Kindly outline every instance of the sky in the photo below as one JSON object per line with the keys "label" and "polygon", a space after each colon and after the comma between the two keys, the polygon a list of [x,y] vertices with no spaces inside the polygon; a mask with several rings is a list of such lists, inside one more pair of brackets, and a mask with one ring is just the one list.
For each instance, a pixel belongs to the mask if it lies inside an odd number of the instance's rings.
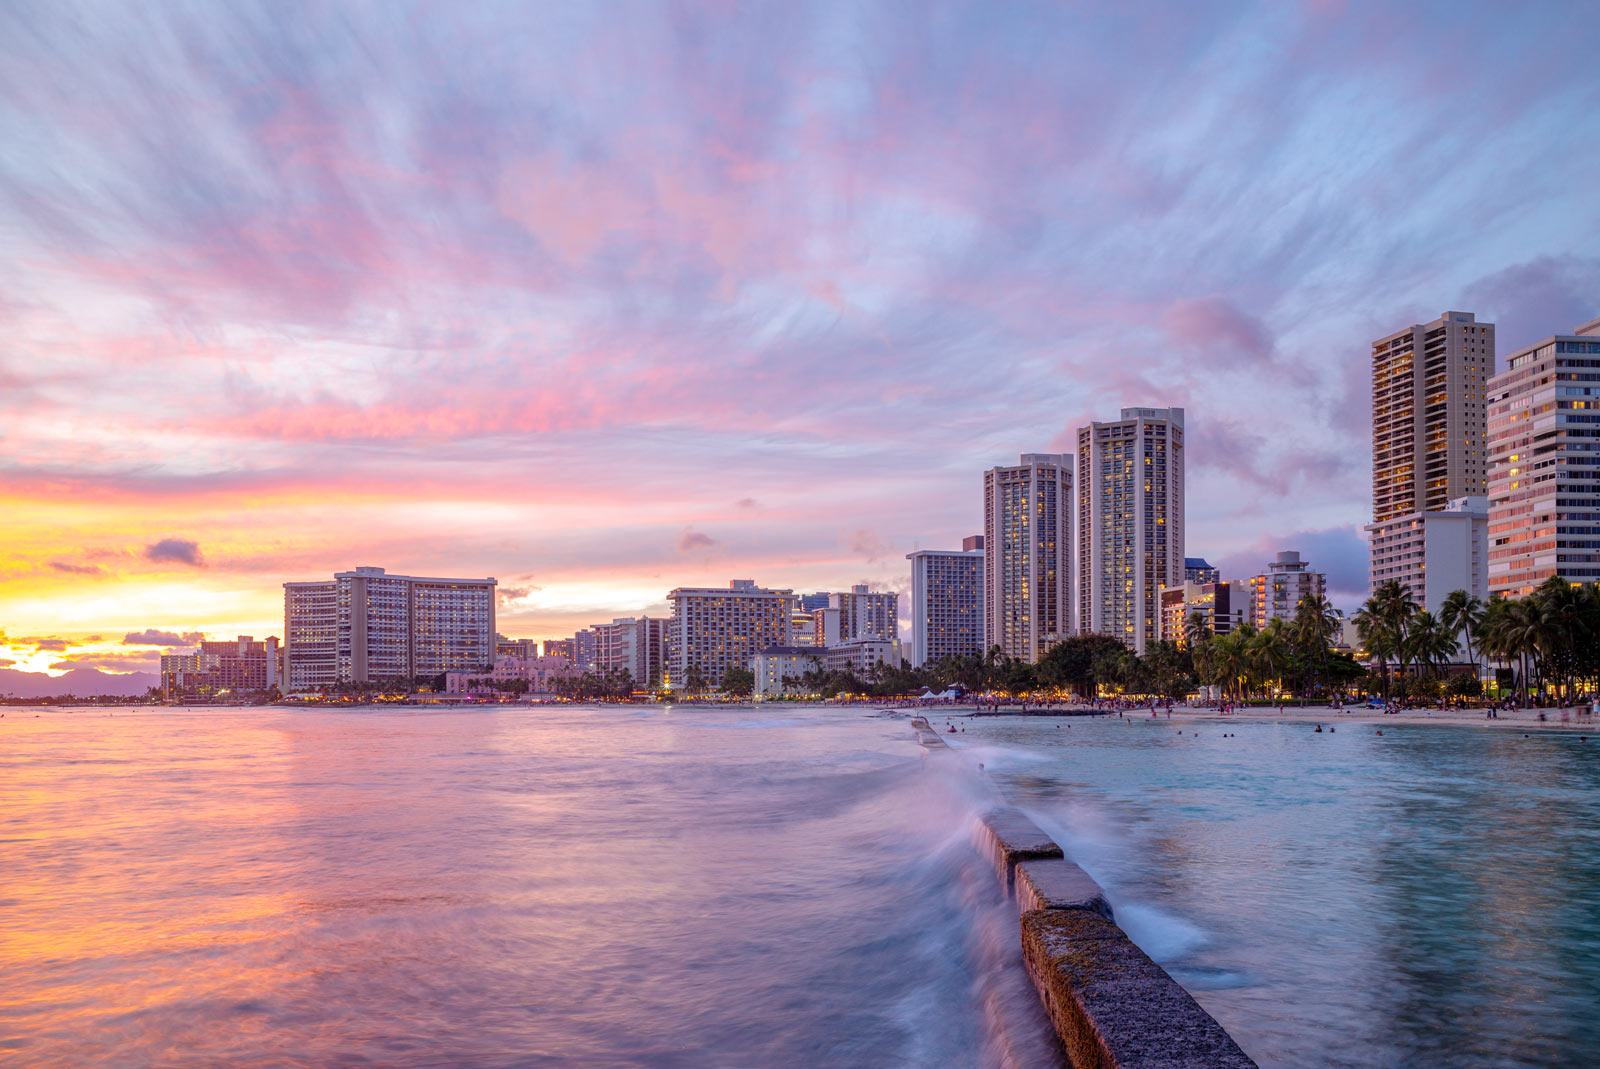
{"label": "sky", "polygon": [[1454,309],[1497,323],[1500,355],[1600,314],[1600,197],[1590,155],[1600,132],[1600,25],[1588,3],[884,4],[92,4],[7,2],[0,16],[0,670],[149,669],[169,640],[282,633],[282,583],[372,564],[397,573],[497,577],[501,632],[551,638],[618,616],[665,612],[668,589],[741,578],[809,592],[860,582],[905,590],[910,550],[953,547],[981,526],[981,471],[1025,452],[1071,451],[1075,428],[1133,405],[1187,409],[1187,551],[1245,577],[1281,549],[1298,549],[1329,576],[1334,604],[1353,608],[1363,596],[1370,479],[1368,351],[1372,339]]}

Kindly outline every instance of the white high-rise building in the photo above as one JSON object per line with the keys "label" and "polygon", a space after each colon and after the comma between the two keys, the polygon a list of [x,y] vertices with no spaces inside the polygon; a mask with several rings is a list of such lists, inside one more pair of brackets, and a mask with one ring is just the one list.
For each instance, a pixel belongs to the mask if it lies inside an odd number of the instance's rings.
{"label": "white high-rise building", "polygon": [[1161,637],[1160,593],[1163,587],[1182,585],[1185,580],[1184,534],[1185,522],[1184,410],[1180,408],[1123,408],[1120,420],[1094,423],[1078,431],[1077,472],[1077,632],[1117,636],[1139,654]]}
{"label": "white high-rise building", "polygon": [[728,588],[676,588],[667,595],[673,611],[667,628],[668,684],[673,690],[684,690],[693,669],[709,688],[719,685],[728,667],[748,668],[758,651],[788,644],[796,600],[793,590],[771,590],[758,587],[752,579],[732,580]]}
{"label": "white high-rise building", "polygon": [[1454,499],[1443,510],[1415,512],[1365,527],[1369,536],[1371,590],[1392,579],[1407,587],[1420,606],[1436,616],[1445,599],[1455,590],[1463,590],[1483,601],[1488,598],[1488,499],[1480,495]]}
{"label": "white high-rise building", "polygon": [[335,574],[332,581],[285,582],[284,677],[291,692],[344,682],[364,682],[438,675],[451,670],[491,669],[495,659],[495,579],[418,578],[387,574],[383,568],[363,567]]}
{"label": "white high-rise building", "polygon": [[1033,662],[1053,643],[1071,634],[1072,554],[1071,524],[1073,475],[1071,457],[1059,454],[1023,454],[1018,465],[994,467],[984,473],[983,642],[1017,659]]}
{"label": "white high-rise building", "polygon": [[985,652],[983,622],[983,549],[980,535],[977,548],[957,551],[920,550],[907,555],[912,564],[911,587],[912,635],[911,662],[916,668],[948,657],[981,656]]}

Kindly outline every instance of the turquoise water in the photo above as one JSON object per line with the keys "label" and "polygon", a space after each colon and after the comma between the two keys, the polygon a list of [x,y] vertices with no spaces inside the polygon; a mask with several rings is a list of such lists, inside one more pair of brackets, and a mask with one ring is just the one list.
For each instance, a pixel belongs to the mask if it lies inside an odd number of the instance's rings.
{"label": "turquoise water", "polygon": [[1187,723],[1134,720],[975,719],[953,740],[1104,885],[1124,928],[1198,998],[1263,1066],[1575,1066],[1600,1064],[1600,741],[1571,734],[1538,734],[1425,725],[1341,726],[1317,735],[1311,724]]}

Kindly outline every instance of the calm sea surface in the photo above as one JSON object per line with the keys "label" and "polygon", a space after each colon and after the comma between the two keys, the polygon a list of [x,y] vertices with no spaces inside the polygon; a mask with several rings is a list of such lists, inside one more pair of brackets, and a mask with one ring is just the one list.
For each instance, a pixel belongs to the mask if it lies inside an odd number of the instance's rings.
{"label": "calm sea surface", "polygon": [[907,723],[837,710],[736,711],[561,707],[424,711],[212,710],[18,710],[0,719],[0,1060],[20,1065],[602,1065],[724,1066],[1050,1064],[1054,1039],[1019,969],[1014,915],[969,846],[961,777],[924,773],[922,753]]}
{"label": "calm sea surface", "polygon": [[906,723],[838,709],[725,710],[565,708],[415,711],[227,710],[8,710],[0,725],[0,1062],[28,1065],[950,1065],[1051,1064],[1057,1055],[1017,961],[1015,917],[968,843],[968,822],[995,781],[1106,886],[1121,923],[1266,1065],[1489,1066],[1600,1065],[1600,742],[1426,726],[1314,733],[1305,725],[1211,725],[1015,718],[968,720],[952,755],[926,760]]}

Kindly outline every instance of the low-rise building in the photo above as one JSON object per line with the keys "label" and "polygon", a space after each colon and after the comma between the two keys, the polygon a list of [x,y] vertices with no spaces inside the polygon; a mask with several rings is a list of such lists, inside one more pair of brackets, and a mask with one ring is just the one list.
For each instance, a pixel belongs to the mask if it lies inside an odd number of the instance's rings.
{"label": "low-rise building", "polygon": [[495,639],[496,659],[507,657],[519,657],[524,658],[535,657],[539,655],[539,640],[525,638],[519,639],[510,638],[496,633]]}
{"label": "low-rise building", "polygon": [[1323,573],[1312,571],[1297,551],[1280,551],[1262,574],[1255,576],[1251,581],[1254,605],[1251,623],[1259,630],[1265,628],[1271,619],[1293,620],[1302,600],[1311,596],[1324,596],[1326,587],[1326,578]]}
{"label": "low-rise building", "polygon": [[260,693],[279,686],[279,645],[276,636],[258,642],[250,636],[241,636],[231,641],[202,641],[193,652],[163,654],[161,658],[162,689],[167,698]]}
{"label": "low-rise building", "polygon": [[1412,512],[1381,523],[1368,524],[1371,590],[1392,579],[1407,587],[1420,606],[1437,616],[1446,598],[1455,590],[1463,590],[1483,601],[1488,597],[1488,550],[1489,500],[1482,495],[1452,499],[1443,510]]}
{"label": "low-rise building", "polygon": [[782,696],[798,680],[808,672],[822,667],[824,651],[811,647],[787,645],[770,647],[759,652],[752,660],[750,669],[754,677],[753,695],[758,701]]}
{"label": "low-rise building", "polygon": [[821,651],[824,655],[824,667],[829,671],[848,671],[863,679],[867,678],[874,667],[880,663],[893,667],[899,667],[901,663],[900,647],[898,642],[869,636],[842,641]]}
{"label": "low-rise building", "polygon": [[[451,671],[445,673],[445,694],[494,696],[509,693],[552,694],[557,692],[557,681],[576,677],[582,673],[565,658],[557,656],[501,658],[490,671]],[[518,682],[527,683],[526,689],[507,687]]]}
{"label": "low-rise building", "polygon": [[1187,645],[1187,621],[1192,613],[1199,612],[1204,616],[1213,634],[1222,635],[1253,619],[1254,603],[1251,585],[1243,581],[1219,582],[1200,582],[1186,581],[1180,586],[1163,588],[1161,592],[1161,639],[1183,645]]}

